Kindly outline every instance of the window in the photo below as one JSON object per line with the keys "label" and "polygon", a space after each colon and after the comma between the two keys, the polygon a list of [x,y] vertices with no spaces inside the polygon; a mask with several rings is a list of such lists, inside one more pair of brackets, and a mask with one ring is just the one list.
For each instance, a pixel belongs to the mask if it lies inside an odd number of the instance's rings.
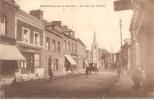
{"label": "window", "polygon": [[21,69],[22,68],[26,68],[27,64],[26,61],[21,61],[20,64]]}
{"label": "window", "polygon": [[64,51],[66,51],[66,40],[64,40]]}
{"label": "window", "polygon": [[58,41],[58,52],[60,52],[60,41]]}
{"label": "window", "polygon": [[76,50],[75,45],[74,43],[74,48],[73,53],[75,53],[75,48]]}
{"label": "window", "polygon": [[46,49],[49,50],[50,50],[50,38],[48,36],[46,39]]}
{"label": "window", "polygon": [[36,67],[40,67],[40,55],[38,54],[34,54],[34,66]]}
{"label": "window", "polygon": [[34,44],[36,45],[40,45],[40,37],[39,33],[35,32],[34,33]]}
{"label": "window", "polygon": [[68,42],[68,51],[70,51],[70,42]]}
{"label": "window", "polygon": [[53,52],[57,51],[56,50],[56,41],[54,40],[53,39],[52,44]]}
{"label": "window", "polygon": [[23,36],[22,41],[28,43],[30,43],[30,30],[26,28],[22,28],[22,34]]}
{"label": "window", "polygon": [[0,17],[0,35],[6,35],[6,18],[4,17]]}
{"label": "window", "polygon": [[53,70],[56,71],[58,70],[58,59],[54,59],[53,62]]}
{"label": "window", "polygon": [[73,44],[72,42],[71,51],[73,54]]}

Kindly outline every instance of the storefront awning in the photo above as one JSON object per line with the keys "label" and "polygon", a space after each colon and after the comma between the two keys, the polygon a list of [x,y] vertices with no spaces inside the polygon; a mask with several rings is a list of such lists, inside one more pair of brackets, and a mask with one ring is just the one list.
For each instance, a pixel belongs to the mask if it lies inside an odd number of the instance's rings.
{"label": "storefront awning", "polygon": [[66,59],[73,65],[77,65],[77,64],[74,60],[70,55],[65,55]]}
{"label": "storefront awning", "polygon": [[17,48],[16,46],[12,45],[0,44],[0,60],[25,60],[24,56],[23,56]]}

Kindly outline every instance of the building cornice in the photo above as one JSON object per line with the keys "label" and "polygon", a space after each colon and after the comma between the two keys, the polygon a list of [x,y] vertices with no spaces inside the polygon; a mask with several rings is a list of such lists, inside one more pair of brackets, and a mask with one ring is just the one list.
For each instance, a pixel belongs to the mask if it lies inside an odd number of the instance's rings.
{"label": "building cornice", "polygon": [[20,20],[31,25],[36,27],[40,29],[44,29],[44,23],[40,20],[29,14],[20,9],[18,11],[17,9],[16,15],[16,19],[19,20]]}
{"label": "building cornice", "polygon": [[33,45],[35,44],[26,43],[21,41],[17,41],[15,42],[25,47],[28,47],[38,49],[42,49],[43,47],[44,46]]}

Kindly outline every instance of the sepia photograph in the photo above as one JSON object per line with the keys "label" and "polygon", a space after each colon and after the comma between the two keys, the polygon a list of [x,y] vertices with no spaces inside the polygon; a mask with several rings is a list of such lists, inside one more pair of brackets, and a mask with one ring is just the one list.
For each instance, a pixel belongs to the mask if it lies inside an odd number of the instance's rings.
{"label": "sepia photograph", "polygon": [[0,99],[154,99],[154,41],[154,0],[0,0]]}

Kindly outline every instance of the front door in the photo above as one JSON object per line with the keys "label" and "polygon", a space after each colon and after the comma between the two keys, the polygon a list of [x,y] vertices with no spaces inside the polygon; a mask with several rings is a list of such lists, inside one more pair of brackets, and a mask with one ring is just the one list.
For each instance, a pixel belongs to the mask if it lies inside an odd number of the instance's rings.
{"label": "front door", "polygon": [[48,59],[48,70],[49,68],[48,72],[52,67],[52,58],[51,55]]}

